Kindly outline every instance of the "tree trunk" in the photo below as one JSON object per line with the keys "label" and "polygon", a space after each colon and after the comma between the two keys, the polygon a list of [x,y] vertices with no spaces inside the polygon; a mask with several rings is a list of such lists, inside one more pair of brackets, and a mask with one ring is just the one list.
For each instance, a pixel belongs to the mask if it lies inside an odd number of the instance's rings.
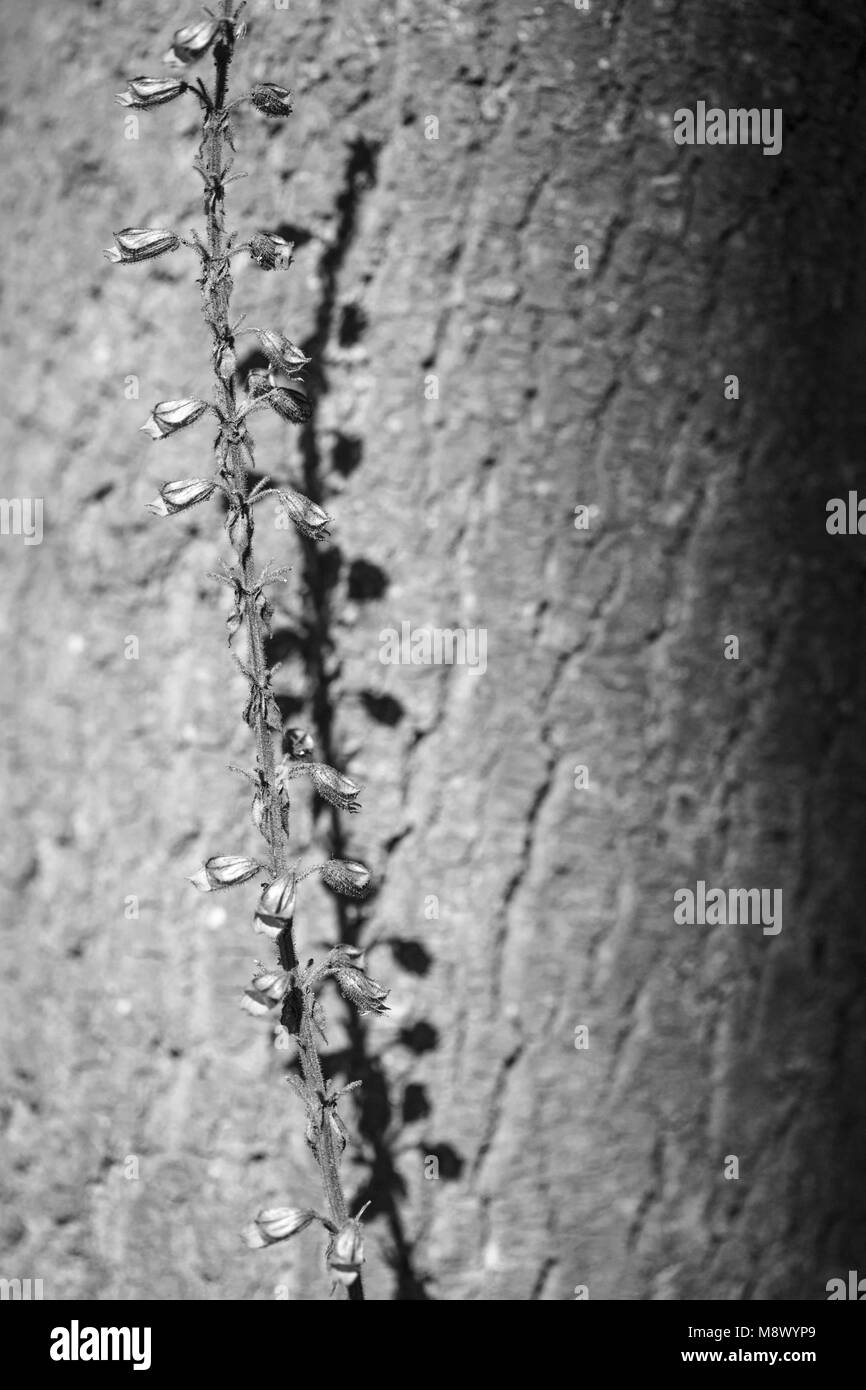
{"label": "tree trunk", "polygon": [[[370,973],[391,988],[389,1017],[359,1022],[329,996],[329,1073],[363,1081],[344,1167],[353,1210],[369,1197],[366,1290],[373,1300],[824,1299],[826,1280],[863,1265],[866,1230],[862,895],[865,539],[826,533],[827,501],[862,487],[864,273],[863,20],[852,7],[679,3],[446,0],[296,0],[287,8],[256,6],[232,71],[233,90],[268,79],[293,87],[297,113],[284,123],[241,114],[228,223],[293,238],[296,264],[281,276],[238,265],[234,308],[310,351],[314,420],[306,430],[255,421],[260,466],[299,483],[336,517],[330,544],[303,547],[261,508],[258,556],[296,566],[279,604],[270,656],[286,725],[310,728],[324,757],[364,785],[364,813],[341,824],[299,799],[292,837],[307,866],[336,850],[370,863],[380,887],[364,911],[344,910],[311,878],[298,895],[302,953],[342,938],[367,944]],[[256,852],[245,784],[226,765],[252,762],[240,679],[222,642],[226,595],[203,576],[227,549],[216,507],[159,522],[143,509],[163,481],[201,473],[210,441],[201,425],[156,448],[136,432],[154,402],[210,389],[192,254],[114,271],[99,256],[119,226],[196,224],[195,102],[130,118],[111,102],[125,75],[155,72],[180,15],[174,3],[56,6],[39,0],[5,15],[5,237],[3,498],[44,498],[44,543],[4,534],[2,708],[8,768],[3,864],[4,1273],[44,1278],[46,1298],[325,1298],[329,1285],[314,1235],[250,1255],[237,1233],[259,1206],[322,1204],[284,1051],[236,1005],[262,943],[250,930],[254,886],[200,899],[186,880],[209,854]],[[697,104],[783,110],[784,147],[676,145],[674,111]],[[780,891],[780,925],[680,925],[674,894],[712,888]],[[403,628],[467,633],[464,664],[389,661]]]}

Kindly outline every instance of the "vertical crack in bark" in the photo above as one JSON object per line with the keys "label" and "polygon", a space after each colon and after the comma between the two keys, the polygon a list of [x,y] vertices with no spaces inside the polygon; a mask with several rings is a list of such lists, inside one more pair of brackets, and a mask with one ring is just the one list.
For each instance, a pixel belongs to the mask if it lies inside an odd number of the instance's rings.
{"label": "vertical crack in bark", "polygon": [[[391,1260],[397,1283],[397,1300],[429,1300],[424,1278],[415,1269],[411,1242],[404,1228],[399,1202],[405,1188],[397,1169],[389,1135],[390,1108],[386,1075],[378,1059],[367,1050],[365,1024],[350,1010],[347,1025],[349,1044],[345,1062],[351,1078],[364,1082],[358,1094],[359,1130],[373,1153],[372,1169],[354,1204],[372,1201],[374,1210],[386,1219],[392,1246]],[[304,625],[307,669],[311,678],[312,721],[323,762],[342,766],[334,728],[335,700],[333,691],[335,647],[328,554],[311,541],[304,541],[302,576],[306,612]],[[313,331],[302,348],[320,367],[319,396],[327,389],[327,349],[337,323],[339,275],[356,232],[359,211],[364,193],[375,185],[378,147],[359,136],[350,147],[342,189],[337,199],[338,224],[334,240],[324,251],[318,268],[322,288]],[[314,501],[325,506],[323,464],[317,436],[317,415],[315,402],[311,419],[299,432],[305,492]],[[360,944],[366,917],[364,905],[335,896],[334,905],[339,941],[352,945]],[[339,810],[328,808],[330,852],[337,857],[350,857]]]}

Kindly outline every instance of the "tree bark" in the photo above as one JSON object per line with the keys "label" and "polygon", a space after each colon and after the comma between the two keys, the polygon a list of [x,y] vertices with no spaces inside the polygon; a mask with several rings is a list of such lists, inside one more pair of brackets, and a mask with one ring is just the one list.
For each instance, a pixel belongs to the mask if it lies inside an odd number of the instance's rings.
{"label": "tree bark", "polygon": [[[370,971],[392,989],[390,1020],[356,1023],[330,999],[329,1074],[364,1081],[344,1169],[351,1212],[368,1197],[368,1299],[743,1299],[824,1299],[827,1280],[862,1265],[866,1231],[863,973],[864,537],[827,535],[826,502],[862,487],[864,324],[863,20],[851,7],[656,3],[393,3],[297,4],[255,14],[232,81],[282,80],[296,92],[292,120],[237,119],[236,224],[294,238],[296,265],[282,277],[236,266],[233,307],[310,351],[315,417],[306,431],[256,419],[257,459],[273,478],[286,469],[335,516],[331,548],[315,554],[279,527],[256,529],[260,558],[294,564],[269,652],[286,724],[310,727],[328,760],[364,785],[364,814],[343,824],[298,801],[296,851],[309,864],[333,846],[372,865],[382,885],[364,912],[343,911],[311,879],[299,913],[301,960],[339,938],[369,945]],[[221,546],[218,517],[204,511],[158,524],[143,508],[165,479],[197,474],[211,442],[194,428],[154,451],[136,432],[154,401],[208,389],[192,256],[107,274],[98,249],[126,222],[187,228],[196,218],[194,102],[142,115],[136,140],[110,99],[125,74],[154,71],[178,18],[175,6],[60,7],[38,0],[6,17],[5,239],[3,497],[44,497],[44,544],[0,537],[5,626],[0,687],[9,790],[3,844],[4,1219],[2,1269],[44,1279],[46,1298],[323,1298],[329,1287],[315,1239],[249,1255],[236,1232],[261,1204],[317,1204],[298,1102],[279,1081],[287,1060],[236,1006],[257,949],[246,890],[202,903],[185,880],[208,854],[248,852],[256,843],[244,787],[225,768],[244,759],[243,688],[221,640],[224,612],[206,580]],[[783,109],[784,148],[676,146],[673,114],[696,104]],[[783,927],[677,925],[674,893],[707,887],[782,890]],[[486,631],[486,668],[384,664],[383,632],[402,626]]]}

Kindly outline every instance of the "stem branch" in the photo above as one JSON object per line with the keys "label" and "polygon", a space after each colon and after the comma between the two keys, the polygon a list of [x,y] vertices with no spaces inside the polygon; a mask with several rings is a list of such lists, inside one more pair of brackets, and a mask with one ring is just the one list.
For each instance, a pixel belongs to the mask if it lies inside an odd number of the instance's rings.
{"label": "stem branch", "polygon": [[[215,84],[213,99],[203,111],[203,131],[198,160],[204,179],[204,210],[207,226],[207,244],[201,281],[204,317],[211,330],[215,368],[215,394],[218,410],[231,429],[221,432],[216,446],[222,474],[230,491],[229,533],[237,559],[236,572],[244,589],[243,614],[248,640],[248,664],[252,673],[251,695],[256,697],[266,690],[268,677],[266,650],[268,624],[257,597],[253,553],[254,518],[249,501],[249,473],[254,461],[252,444],[239,417],[232,371],[220,365],[234,345],[229,312],[232,288],[224,213],[225,168],[223,158],[231,106],[227,105],[228,77],[234,42],[231,0],[224,0],[222,30],[214,48]],[[339,1228],[349,1219],[339,1172],[339,1161],[332,1123],[325,1103],[326,1089],[314,1035],[313,998],[309,990],[298,988],[303,1001],[297,1039],[300,1068],[308,1113],[321,1117],[314,1131],[314,1149],[333,1223]],[[253,698],[251,705],[263,804],[262,831],[270,847],[275,875],[289,873],[289,842],[276,781],[276,752],[265,699]],[[292,925],[282,931],[278,944],[281,963],[286,970],[297,973],[298,961]],[[350,1302],[365,1299],[360,1274],[347,1290]]]}

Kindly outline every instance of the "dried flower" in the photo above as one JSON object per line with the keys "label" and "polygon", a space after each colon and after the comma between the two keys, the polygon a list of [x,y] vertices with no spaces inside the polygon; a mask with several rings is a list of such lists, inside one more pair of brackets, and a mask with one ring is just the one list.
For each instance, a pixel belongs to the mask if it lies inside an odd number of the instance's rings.
{"label": "dried flower", "polygon": [[254,85],[249,96],[253,105],[260,111],[267,115],[282,117],[288,116],[293,110],[291,91],[273,83],[267,82]]}
{"label": "dried flower", "polygon": [[360,1224],[357,1220],[349,1220],[339,1230],[333,1238],[328,1253],[328,1264],[336,1280],[343,1285],[348,1287],[359,1277],[364,1259],[363,1241]]}
{"label": "dried flower", "polygon": [[279,490],[280,500],[289,518],[302,534],[311,539],[317,540],[325,538],[329,534],[326,528],[333,519],[320,507],[302,494],[293,490]]}
{"label": "dried flower", "polygon": [[314,785],[320,796],[336,807],[351,812],[361,810],[356,800],[361,788],[350,779],[326,764],[312,764],[310,771]]}
{"label": "dried flower", "polygon": [[180,238],[170,230],[155,228],[126,228],[114,233],[116,247],[103,250],[105,258],[114,264],[137,263],[176,250],[180,244]]}
{"label": "dried flower", "polygon": [[327,862],[322,869],[322,879],[337,892],[350,897],[361,898],[368,893],[371,881],[371,874],[363,863],[335,858]]}
{"label": "dried flower", "polygon": [[[274,369],[283,373],[289,377],[293,377],[312,360],[284,335],[269,330],[253,329],[260,342],[262,350]],[[303,383],[299,380],[292,382],[291,390],[299,387],[304,391]]]}
{"label": "dried flower", "polygon": [[363,1015],[370,1012],[382,1014],[389,1010],[385,1002],[390,992],[356,966],[343,962],[338,955],[337,963],[331,970],[344,997],[358,1009],[359,1014]]}
{"label": "dried flower", "polygon": [[263,866],[257,861],[250,858],[238,856],[215,856],[207,860],[203,868],[194,876],[189,879],[196,887],[205,892],[228,888],[247,881],[260,872]]}
{"label": "dried flower", "polygon": [[162,60],[167,64],[174,67],[186,66],[201,58],[214,41],[220,25],[215,21],[209,20],[190,24],[179,29],[174,34],[171,48]]}
{"label": "dried flower", "polygon": [[164,104],[175,99],[188,89],[188,85],[185,81],[175,78],[156,78],[140,76],[128,80],[127,90],[123,93],[116,94],[115,101],[122,106],[140,109],[147,109]]}
{"label": "dried flower", "polygon": [[291,982],[290,972],[283,970],[263,971],[252,979],[252,986],[257,992],[270,1000],[274,1004],[278,1003],[285,997]]}
{"label": "dried flower", "polygon": [[152,440],[160,440],[195,422],[210,408],[207,402],[196,399],[183,399],[161,402],[154,407],[148,420],[141,428]]}
{"label": "dried flower", "polygon": [[216,483],[210,479],[192,478],[168,483],[162,487],[158,498],[148,504],[148,508],[154,515],[167,516],[185,510],[209,498],[215,490]]}
{"label": "dried flower", "polygon": [[256,233],[250,240],[250,256],[262,269],[271,270],[278,268],[286,269],[292,264],[294,243],[287,240],[276,234],[262,233]]}
{"label": "dried flower", "polygon": [[256,1249],[290,1238],[307,1228],[318,1217],[314,1211],[290,1208],[262,1209],[255,1219],[243,1232],[244,1239],[249,1248]]}
{"label": "dried flower", "polygon": [[295,901],[295,875],[292,873],[279,877],[269,884],[263,892],[256,910],[256,920],[265,928],[281,931],[293,920]]}
{"label": "dried flower", "polygon": [[[200,106],[201,135],[195,167],[203,182],[204,235],[194,230],[189,240],[163,228],[123,228],[106,254],[111,263],[134,263],[172,252],[182,245],[194,250],[200,260],[203,314],[209,333],[214,382],[213,405],[195,397],[158,402],[141,429],[157,441],[193,424],[210,410],[218,420],[211,476],[183,478],[164,484],[149,509],[162,517],[189,508],[219,492],[226,500],[226,530],[235,558],[213,577],[229,586],[234,604],[227,620],[229,642],[243,628],[245,659],[235,661],[249,684],[243,716],[256,736],[256,761],[251,770],[239,769],[252,785],[252,817],[268,846],[266,863],[242,856],[211,856],[190,881],[207,893],[256,879],[255,930],[278,942],[278,962],[258,963],[241,1005],[253,1016],[269,1019],[280,1044],[294,1040],[299,1073],[292,1079],[305,1105],[308,1139],[321,1171],[331,1214],[291,1208],[264,1209],[244,1233],[253,1249],[288,1239],[318,1219],[330,1234],[327,1257],[335,1279],[347,1288],[350,1301],[363,1301],[361,1211],[349,1222],[338,1166],[348,1137],[336,1104],[344,1092],[325,1082],[317,1053],[317,1033],[327,1043],[324,1010],[316,988],[331,977],[360,1012],[385,1013],[387,991],[364,972],[358,947],[335,946],[322,960],[300,962],[293,933],[296,875],[286,870],[289,833],[289,781],[310,774],[319,793],[335,807],[357,811],[358,786],[328,765],[313,762],[313,739],[302,729],[289,730],[286,756],[275,766],[282,723],[272,683],[271,605],[265,588],[287,577],[289,566],[267,563],[260,573],[254,555],[255,501],[279,495],[282,508],[305,538],[327,537],[328,516],[321,505],[293,489],[256,481],[255,444],[246,427],[246,416],[268,404],[285,420],[302,425],[311,419],[313,410],[302,375],[310,358],[284,334],[264,329],[242,329],[257,337],[269,369],[249,372],[246,398],[238,408],[232,383],[238,368],[234,342],[245,316],[233,317],[230,259],[245,246],[253,262],[267,271],[291,264],[293,244],[277,233],[256,231],[244,241],[226,224],[225,189],[239,175],[230,173],[235,101],[229,100],[228,82],[233,46],[246,29],[237,17],[245,4],[230,3],[177,30],[165,61],[180,69],[213,49],[214,83],[190,85],[179,73],[164,77],[132,77],[116,99],[122,107],[147,111],[194,91]],[[358,899],[368,890],[371,873],[358,861],[337,858],[318,868],[332,888]],[[285,117],[292,111],[291,92],[275,83],[261,82],[248,94],[254,107],[268,116]]]}
{"label": "dried flower", "polygon": [[241,1003],[243,1008],[254,1016],[263,1016],[273,1011],[282,1001],[288,991],[291,981],[289,972],[280,970],[259,973],[252,981],[251,986],[246,989]]}

